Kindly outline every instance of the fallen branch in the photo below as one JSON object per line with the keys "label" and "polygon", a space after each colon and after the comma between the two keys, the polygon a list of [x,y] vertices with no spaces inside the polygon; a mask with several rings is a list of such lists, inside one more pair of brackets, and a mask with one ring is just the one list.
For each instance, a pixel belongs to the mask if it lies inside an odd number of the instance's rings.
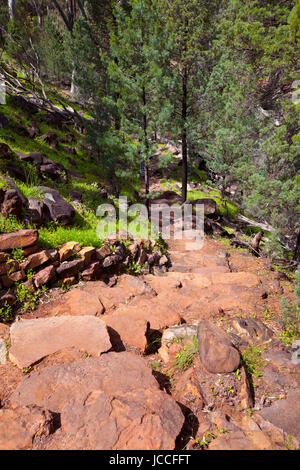
{"label": "fallen branch", "polygon": [[244,241],[240,240],[236,239],[231,240],[230,243],[232,246],[244,248],[248,249],[253,255],[257,257],[261,257],[261,254],[248,243]]}

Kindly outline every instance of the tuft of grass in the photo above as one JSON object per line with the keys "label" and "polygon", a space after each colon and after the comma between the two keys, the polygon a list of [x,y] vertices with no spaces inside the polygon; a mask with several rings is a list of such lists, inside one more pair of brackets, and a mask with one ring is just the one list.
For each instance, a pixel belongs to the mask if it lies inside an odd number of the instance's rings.
{"label": "tuft of grass", "polygon": [[174,364],[174,368],[184,370],[188,369],[191,365],[195,357],[198,352],[198,341],[196,336],[193,336],[191,342],[187,343],[181,351],[176,355],[176,359]]}
{"label": "tuft of grass", "polygon": [[242,357],[242,362],[248,375],[255,375],[256,377],[260,377],[262,376],[261,369],[262,369],[264,365],[264,361],[261,356],[261,351],[259,347],[252,345],[251,345],[246,348]]}

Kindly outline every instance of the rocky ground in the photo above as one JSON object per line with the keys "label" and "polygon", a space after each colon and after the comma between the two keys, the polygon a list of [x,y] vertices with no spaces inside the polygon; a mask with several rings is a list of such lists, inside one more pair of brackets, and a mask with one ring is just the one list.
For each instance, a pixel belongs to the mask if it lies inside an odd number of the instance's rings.
{"label": "rocky ground", "polygon": [[110,283],[99,281],[86,283],[82,281],[68,292],[59,296],[53,294],[48,303],[42,303],[36,311],[18,318],[11,326],[0,324],[0,337],[5,345],[0,366],[0,449],[137,449],[141,450],[180,449],[299,449],[300,427],[300,366],[293,363],[291,351],[278,339],[279,327],[276,321],[279,307],[279,292],[292,297],[292,285],[270,269],[269,262],[227,247],[221,242],[205,237],[204,248],[186,246],[187,239],[171,241],[169,247],[171,266],[168,272],[137,277],[125,274],[112,278]]}
{"label": "rocky ground", "polygon": [[[205,235],[204,246],[190,245],[191,239],[171,240],[166,254],[164,247],[140,243],[119,244],[110,242],[101,246],[95,228],[98,222],[94,212],[99,203],[109,201],[113,193],[97,170],[97,162],[86,149],[80,150],[80,136],[64,123],[57,122],[57,116],[37,114],[32,121],[32,110],[10,100],[0,116],[0,217],[2,223],[0,245],[0,309],[7,303],[18,308],[15,320],[9,317],[6,324],[0,322],[0,449],[137,449],[141,450],[224,449],[299,449],[300,429],[300,367],[293,358],[293,351],[278,339],[283,330],[278,321],[281,296],[294,301],[294,286],[288,274],[274,270],[270,260],[256,257],[230,245],[233,216],[238,209],[229,200],[225,203],[218,189],[206,187],[205,178],[189,184],[188,195],[191,204],[202,202],[205,207],[205,230],[216,238]],[[180,202],[178,177],[181,160],[178,149],[169,145],[160,146],[157,155],[166,150],[174,156],[167,175],[158,174],[154,157],[151,164],[151,191],[158,194],[152,202]],[[25,311],[21,288],[24,284],[33,297],[41,287],[47,286],[37,309]],[[111,267],[127,264],[127,274]],[[133,203],[136,188],[134,184],[129,194]],[[23,128],[28,117],[32,126]],[[20,289],[18,297],[14,290],[17,285]]]}

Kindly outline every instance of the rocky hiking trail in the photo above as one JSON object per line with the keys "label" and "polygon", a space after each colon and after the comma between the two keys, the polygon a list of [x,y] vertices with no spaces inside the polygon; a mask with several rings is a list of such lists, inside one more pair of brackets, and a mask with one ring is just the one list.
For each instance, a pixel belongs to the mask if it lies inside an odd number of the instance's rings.
{"label": "rocky hiking trail", "polygon": [[269,262],[227,247],[219,241],[205,236],[203,248],[189,249],[190,239],[170,240],[169,247],[170,268],[168,272],[137,277],[124,274],[112,277],[109,281],[82,282],[61,296],[53,296],[49,302],[40,305],[36,311],[17,318],[10,328],[0,323],[0,338],[5,340],[7,355],[0,365],[0,449],[113,449],[117,450],[226,449],[274,449],[299,448],[300,428],[300,366],[293,363],[291,353],[277,338],[279,328],[275,320],[279,305],[278,292],[283,289],[288,296],[292,291],[289,283],[279,280],[276,272],[270,270]]}

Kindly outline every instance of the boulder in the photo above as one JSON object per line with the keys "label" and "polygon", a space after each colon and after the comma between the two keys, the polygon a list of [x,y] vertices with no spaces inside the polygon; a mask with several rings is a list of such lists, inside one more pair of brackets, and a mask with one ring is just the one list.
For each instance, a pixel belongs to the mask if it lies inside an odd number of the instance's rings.
{"label": "boulder", "polygon": [[83,361],[46,368],[25,378],[11,398],[12,403],[28,405],[34,404],[61,414],[61,431],[54,435],[46,449],[123,450],[172,450],[175,446],[175,441],[181,430],[184,420],[181,410],[172,397],[161,391],[146,361],[142,358],[127,352],[116,353],[111,352],[98,358],[89,358]]}
{"label": "boulder", "polygon": [[254,340],[266,341],[272,337],[273,333],[270,329],[259,320],[255,319],[243,319],[237,317],[232,320],[232,325],[238,334],[244,335]]}
{"label": "boulder", "polygon": [[76,242],[72,241],[65,243],[59,250],[59,258],[60,262],[63,262],[67,260],[80,251],[80,244]]}
{"label": "boulder", "polygon": [[0,450],[20,450],[31,449],[36,438],[39,440],[48,436],[55,430],[55,421],[56,415],[47,410],[42,410],[41,408],[34,406],[29,406],[27,407],[18,407],[14,409],[0,409]]}
{"label": "boulder", "polygon": [[86,266],[90,264],[92,260],[96,255],[96,249],[93,247],[84,247],[84,248],[80,250],[79,255],[82,259],[83,257]]}
{"label": "boulder", "polygon": [[40,199],[33,197],[29,197],[28,200],[28,208],[26,214],[26,215],[31,222],[37,225],[41,225],[44,221],[45,217],[45,207],[44,203]]}
{"label": "boulder", "polygon": [[19,189],[18,187],[12,178],[8,177],[6,177],[4,178],[7,183],[7,184],[10,189],[15,190],[18,194],[18,195],[21,200],[24,207],[27,207],[28,203],[27,199]]}
{"label": "boulder", "polygon": [[109,246],[110,245],[104,244],[101,248],[96,250],[97,259],[102,260],[111,254],[111,250]]}
{"label": "boulder", "polygon": [[13,156],[13,152],[12,151],[8,145],[4,143],[0,143],[0,155],[1,159],[8,159]]}
{"label": "boulder", "polygon": [[60,350],[74,347],[89,354],[98,356],[102,353],[109,350],[111,346],[105,323],[101,319],[90,316],[63,316],[59,317],[43,318],[29,320],[21,320],[13,324],[10,331],[11,343],[11,347],[9,353],[10,360],[20,368],[25,368],[30,366],[43,358]]}
{"label": "boulder", "polygon": [[9,126],[9,117],[2,113],[0,113],[0,128],[7,129]]}
{"label": "boulder", "polygon": [[49,133],[42,136],[41,135],[41,139],[42,141],[47,143],[52,148],[57,148],[58,144],[58,137],[56,133],[52,131],[49,132]]}
{"label": "boulder", "polygon": [[5,251],[12,250],[18,248],[24,248],[28,247],[37,243],[39,234],[37,230],[31,230],[23,229],[16,232],[0,234],[0,251]]}
{"label": "boulder", "polygon": [[98,261],[91,263],[82,273],[82,279],[85,281],[91,281],[97,279],[99,279],[103,271],[101,265],[99,261]]}
{"label": "boulder", "polygon": [[48,261],[51,260],[51,257],[47,250],[43,250],[43,251],[35,253],[31,255],[29,255],[27,259],[21,265],[22,270],[33,269],[42,265]]}
{"label": "boulder", "polygon": [[58,191],[47,187],[42,186],[38,188],[44,195],[45,199],[44,198],[45,211],[47,219],[51,221],[57,221],[61,225],[70,225],[72,222],[75,215],[75,210],[71,204],[64,200]]}
{"label": "boulder", "polygon": [[240,356],[238,351],[233,346],[227,335],[213,324],[206,320],[199,321],[198,330],[198,344],[200,359],[205,368],[212,373],[227,373],[232,372],[237,369],[240,363]]}
{"label": "boulder", "polygon": [[53,281],[56,277],[56,271],[54,266],[50,265],[43,269],[38,272],[34,277],[34,285],[38,288],[46,284],[51,281]]}
{"label": "boulder", "polygon": [[20,159],[23,161],[31,163],[37,166],[39,166],[42,164],[43,160],[43,154],[42,154],[38,152],[24,153],[20,152],[16,152]]}
{"label": "boulder", "polygon": [[63,278],[75,276],[84,269],[84,260],[82,259],[75,259],[77,260],[63,262],[57,269],[57,273],[60,278]]}
{"label": "boulder", "polygon": [[217,206],[216,202],[212,199],[208,198],[202,198],[204,199],[199,199],[192,201],[192,204],[195,205],[204,205],[204,215],[206,215],[207,216],[216,214],[217,210]]}
{"label": "boulder", "polygon": [[72,190],[69,195],[72,201],[80,202],[81,203],[83,198],[82,193],[78,191],[74,190]]}
{"label": "boulder", "polygon": [[296,438],[300,439],[300,389],[294,390],[289,393],[286,399],[278,400],[274,402],[271,406],[263,409],[260,414],[263,418],[284,431],[289,434],[293,434]]}
{"label": "boulder", "polygon": [[168,345],[172,344],[172,342],[184,339],[185,338],[190,338],[197,335],[197,326],[195,325],[191,325],[183,324],[185,325],[181,325],[169,328],[164,331],[161,339],[161,343],[168,346]]}
{"label": "boulder", "polygon": [[20,197],[17,190],[12,189],[6,191],[4,197],[3,201],[1,205],[1,213],[4,217],[8,217],[9,215],[13,215],[17,217],[20,217],[22,213],[23,209],[22,199]]}

